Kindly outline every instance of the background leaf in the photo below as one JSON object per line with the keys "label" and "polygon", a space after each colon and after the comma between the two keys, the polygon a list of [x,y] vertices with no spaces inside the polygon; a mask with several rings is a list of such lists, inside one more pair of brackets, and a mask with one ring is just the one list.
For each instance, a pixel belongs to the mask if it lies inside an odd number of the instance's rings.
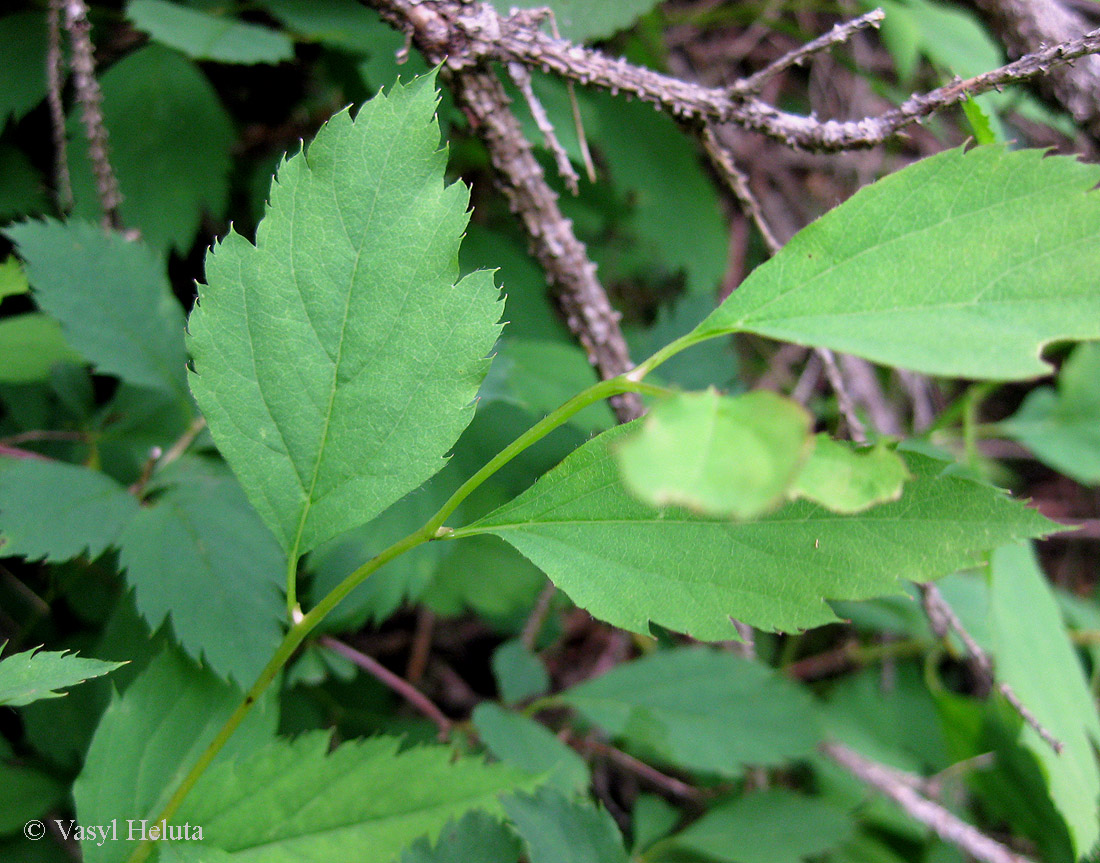
{"label": "background leaf", "polygon": [[444,827],[434,845],[425,837],[418,840],[401,854],[400,863],[515,863],[519,860],[521,849],[519,839],[498,820],[482,812],[474,810]]}
{"label": "background leaf", "polygon": [[263,26],[244,22],[224,14],[213,14],[165,0],[130,0],[126,8],[126,15],[135,28],[148,34],[155,42],[180,51],[192,59],[229,63],[254,64],[272,64],[291,59],[294,53],[293,44],[287,35]]}
{"label": "background leaf", "polygon": [[137,385],[161,389],[189,402],[185,382],[186,354],[183,341],[184,314],[167,281],[164,262],[142,243],[127,241],[118,233],[106,232],[91,223],[76,221],[65,223],[50,220],[14,225],[3,232],[15,243],[24,262],[37,305],[60,322],[67,342],[95,366],[100,373],[115,375]]}
{"label": "background leaf", "polygon": [[550,786],[545,786],[535,795],[516,795],[505,800],[504,808],[514,823],[526,846],[530,863],[627,863],[628,859],[619,830],[607,811],[586,801],[569,798]]}
{"label": "background leaf", "polygon": [[810,753],[819,741],[822,731],[810,695],[765,667],[727,652],[700,648],[681,648],[663,651],[617,667],[603,675],[568,689],[556,697],[615,738],[624,740],[641,755],[711,775],[740,776],[746,763],[773,765]]}
{"label": "background leaf", "polygon": [[286,557],[246,499],[238,483],[222,465],[199,468],[194,462],[185,462],[173,472],[174,483],[130,520],[120,539],[120,562],[129,583],[135,587],[137,607],[154,632],[168,615],[182,647],[197,660],[204,660],[217,674],[230,677],[244,688],[252,683],[276,649],[283,635],[284,602],[281,588],[286,568]]}
{"label": "background leaf", "polygon": [[32,459],[18,460],[4,459],[0,465],[0,556],[18,555],[31,560],[65,561],[83,554],[93,561],[114,544],[125,527],[139,513],[138,501],[112,478],[92,469],[56,461]]}
{"label": "background leaf", "polygon": [[631,498],[619,481],[611,449],[636,426],[632,424],[609,431],[585,444],[523,494],[456,534],[491,533],[502,537],[537,565],[582,608],[614,625],[647,634],[650,621],[700,639],[736,639],[731,617],[760,628],[791,631],[836,619],[822,599],[857,599],[898,592],[898,579],[928,580],[980,562],[984,553],[1012,538],[1040,535],[1053,523],[987,486],[953,474],[944,463],[910,452],[904,457],[914,478],[901,499],[855,515],[837,515],[808,502],[794,502],[767,516],[740,523],[697,516],[676,508],[654,509]]}
{"label": "background leaf", "polygon": [[920,161],[868,187],[797,234],[775,257],[760,267],[695,331],[700,336],[740,331],[852,353],[874,361],[932,374],[974,378],[1023,379],[1045,374],[1049,369],[1037,356],[1043,345],[1057,339],[1100,339],[1100,294],[1094,276],[1100,265],[1100,199],[1090,191],[1100,180],[1100,168],[1065,157],[1045,157],[1042,151],[1010,151],[1001,146],[981,146],[966,152],[957,148]]}
{"label": "background leaf", "polygon": [[[126,227],[139,229],[144,240],[156,250],[186,252],[192,246],[204,212],[219,220],[225,212],[229,190],[230,148],[234,140],[233,125],[212,86],[198,67],[174,51],[159,45],[149,45],[124,57],[100,75],[105,123],[111,139],[111,158],[123,198],[119,213]],[[77,216],[98,219],[100,207],[86,153],[86,140],[77,116],[69,117],[71,167]]]}
{"label": "background leaf", "polygon": [[812,448],[811,416],[795,402],[765,390],[727,398],[712,389],[705,392],[677,394],[659,402],[641,422],[636,434],[623,440],[615,450],[624,485],[639,499],[655,506],[678,505],[699,513],[743,519],[764,513],[782,501]]}
{"label": "background leaf", "polygon": [[834,512],[845,513],[858,513],[878,504],[896,500],[901,496],[904,482],[909,478],[909,473],[902,458],[882,443],[869,447],[857,447],[832,439],[826,434],[819,434],[814,437],[813,449],[796,477],[791,497],[801,497],[819,504]]}
{"label": "background leaf", "polygon": [[1038,761],[1048,784],[1050,797],[1067,823],[1077,857],[1087,854],[1100,836],[1100,775],[1094,748],[1100,745],[1100,720],[1073,647],[1068,638],[1052,591],[1043,577],[1031,548],[1025,545],[1000,548],[993,554],[990,610],[995,648],[997,679],[1007,682],[1040,723],[1066,746],[1060,756],[1028,726],[1021,729],[1021,741]]}
{"label": "background leaf", "polygon": [[80,683],[90,678],[102,676],[125,664],[67,655],[63,652],[41,651],[36,649],[10,655],[0,660],[0,705],[20,707],[42,699],[61,697],[64,693],[57,691]]}
{"label": "background leaf", "polygon": [[818,799],[806,797],[781,788],[755,792],[717,806],[669,841],[675,846],[723,863],[797,863],[809,857],[815,858],[853,836],[855,826],[848,813]]}
{"label": "background leaf", "polygon": [[[120,697],[116,695],[98,725],[73,792],[79,824],[107,824],[118,817],[120,836],[127,819],[152,819],[162,809],[169,796],[243,697],[240,691],[190,662],[172,647],[157,657]],[[274,734],[277,714],[273,697],[258,702],[218,756],[216,763],[262,747]],[[81,846],[85,863],[122,863],[134,849],[130,842],[86,842]]]}
{"label": "background leaf", "polygon": [[6,47],[0,58],[0,131],[9,118],[19,120],[46,97],[46,72],[44,60],[46,49],[46,17],[42,12],[28,11],[6,15],[0,18],[0,43]]}
{"label": "background leaf", "polygon": [[473,758],[456,759],[450,747],[422,746],[400,752],[397,738],[380,737],[348,742],[329,752],[329,732],[305,733],[291,742],[277,741],[251,756],[207,771],[178,812],[178,821],[202,825],[204,842],[227,851],[235,858],[256,861],[328,861],[357,858],[368,848],[371,860],[390,860],[421,834],[434,839],[447,822],[471,810],[500,813],[499,796],[534,785],[528,775],[503,765],[490,765]]}
{"label": "background leaf", "polygon": [[546,727],[522,714],[506,710],[491,702],[483,702],[475,708],[472,719],[479,737],[492,755],[535,776],[540,776],[567,795],[586,788],[589,782],[589,771],[582,757],[559,739]]}
{"label": "background leaf", "polygon": [[470,403],[487,368],[486,357],[499,332],[500,302],[490,273],[479,272],[456,284],[458,243],[467,220],[468,191],[460,184],[443,187],[444,153],[438,149],[433,78],[427,77],[364,104],[354,122],[348,112],[334,116],[307,150],[283,164],[272,190],[271,207],[258,232],[255,247],[233,232],[208,257],[206,286],[190,322],[190,346],[196,363],[191,385],[220,450],[239,477],[250,499],[292,558],[373,517],[437,472],[444,464],[443,456],[472,418]]}
{"label": "background leaf", "polygon": [[1047,387],[1038,388],[1029,393],[1019,410],[1010,418],[998,424],[998,429],[1025,445],[1045,462],[1057,470],[1086,484],[1100,485],[1100,343],[1087,343],[1077,347],[1059,372],[1057,390]]}
{"label": "background leaf", "polygon": [[53,319],[45,315],[31,312],[0,320],[0,381],[15,383],[24,383],[48,380],[52,367],[61,362],[82,363],[82,357],[71,349],[65,341],[60,325]]}

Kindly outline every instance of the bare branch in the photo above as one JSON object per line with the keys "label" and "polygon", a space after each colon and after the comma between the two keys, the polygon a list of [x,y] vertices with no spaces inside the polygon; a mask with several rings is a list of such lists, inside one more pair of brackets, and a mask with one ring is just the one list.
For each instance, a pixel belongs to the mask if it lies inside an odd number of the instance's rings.
{"label": "bare branch", "polygon": [[[1009,50],[1010,56],[1021,56],[1076,37],[1089,29],[1085,18],[1056,0],[973,0],[974,4],[985,13],[991,24]],[[1062,106],[1095,137],[1100,138],[1100,58],[1089,57],[1079,64],[1057,66],[1037,82],[1039,90]]]}
{"label": "bare branch", "polygon": [[827,121],[781,111],[752,95],[743,98],[728,88],[708,88],[603,55],[598,51],[557,39],[530,26],[529,15],[500,16],[489,3],[452,0],[370,0],[384,15],[407,30],[414,18],[436,53],[429,55],[443,59],[452,70],[469,69],[490,60],[520,63],[585,84],[624,93],[655,104],[681,120],[728,122],[769,136],[795,148],[824,152],[872,147],[882,142],[906,126],[975,95],[1035,77],[1078,58],[1100,52],[1100,30],[1029,54],[999,69],[916,96],[880,116],[851,121]]}
{"label": "bare branch", "polygon": [[1042,725],[1026,706],[1008,683],[996,680],[992,660],[965,628],[958,617],[934,584],[924,583],[918,584],[922,597],[922,603],[932,629],[939,638],[945,639],[951,630],[959,637],[986,682],[997,689],[1022,718],[1056,753],[1061,754],[1065,745]]}
{"label": "bare branch", "polygon": [[556,585],[548,579],[535,604],[522,630],[520,637],[521,644],[528,650],[533,650],[557,591]]}
{"label": "bare branch", "polygon": [[748,77],[737,82],[729,89],[737,96],[742,96],[759,93],[768,80],[775,77],[795,65],[800,65],[815,54],[824,52],[837,45],[847,41],[856,33],[869,27],[877,29],[885,18],[885,14],[882,9],[876,9],[852,20],[837,24],[827,33],[789,52]]}
{"label": "bare branch", "polygon": [[854,776],[894,800],[913,818],[928,827],[942,839],[953,844],[983,863],[1031,863],[1030,859],[1016,853],[957,817],[943,807],[921,795],[916,789],[922,785],[922,780],[870,761],[844,745],[830,742],[820,746],[822,752]]}
{"label": "bare branch", "polygon": [[433,702],[417,689],[398,675],[388,669],[372,657],[331,636],[323,635],[317,640],[321,645],[339,654],[352,662],[399,695],[436,725],[440,740],[445,740],[449,736],[452,723]]}
{"label": "bare branch", "polygon": [[708,123],[703,126],[700,137],[706,154],[733,194],[744,212],[752,221],[761,235],[770,255],[776,254],[782,247],[765,218],[759,203],[750,188],[747,177],[740,171],[727,148],[720,142],[712,124]]}
{"label": "bare branch", "polygon": [[573,195],[579,194],[579,177],[573,168],[568,156],[558,139],[544,108],[533,91],[530,73],[526,67],[518,63],[509,63],[507,67],[509,75],[520,90],[526,101],[537,126],[542,134],[547,148],[553,156],[558,172]]}
{"label": "bare branch", "polygon": [[77,101],[81,104],[82,120],[88,141],[88,153],[103,214],[104,227],[118,229],[122,227],[118,209],[122,199],[117,180],[109,160],[108,134],[102,114],[102,94],[95,74],[94,51],[90,35],[91,26],[87,16],[88,10],[84,0],[64,0],[65,25],[70,37],[72,57],[71,62]]}
{"label": "bare branch", "polygon": [[61,47],[61,31],[60,22],[63,0],[49,0],[47,16],[47,51],[46,58],[47,100],[50,114],[54,147],[54,171],[55,193],[58,209],[63,213],[68,212],[73,206],[72,188],[68,165],[65,118],[62,97],[63,59]]}

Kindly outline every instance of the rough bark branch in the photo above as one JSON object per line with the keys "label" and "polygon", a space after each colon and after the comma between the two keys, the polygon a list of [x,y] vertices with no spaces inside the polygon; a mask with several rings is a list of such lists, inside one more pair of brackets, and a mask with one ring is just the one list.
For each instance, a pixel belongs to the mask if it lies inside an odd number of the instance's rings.
{"label": "rough bark branch", "polygon": [[842,744],[826,743],[820,748],[826,755],[858,779],[893,799],[913,818],[928,827],[945,841],[953,844],[983,863],[1030,863],[1029,858],[1020,855],[958,818],[946,809],[923,796],[916,790],[923,782],[917,777],[912,777],[871,761]]}

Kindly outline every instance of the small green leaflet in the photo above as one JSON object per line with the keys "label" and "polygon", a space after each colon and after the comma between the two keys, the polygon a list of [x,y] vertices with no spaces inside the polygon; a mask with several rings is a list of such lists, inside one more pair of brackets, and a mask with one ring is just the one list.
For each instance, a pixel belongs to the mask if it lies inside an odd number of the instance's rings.
{"label": "small green leaflet", "polygon": [[232,232],[207,257],[207,280],[189,324],[195,369],[190,384],[221,452],[237,474],[250,499],[292,560],[342,532],[366,522],[444,467],[446,453],[473,416],[472,402],[488,366],[486,358],[499,334],[500,300],[490,272],[477,272],[456,283],[459,241],[468,219],[468,190],[460,184],[443,185],[446,152],[440,150],[433,74],[366,102],[354,120],[347,111],[333,116],[306,151],[281,164],[255,246]]}
{"label": "small green leaflet", "polygon": [[1100,344],[1088,343],[1076,348],[1059,373],[1057,391],[1047,386],[1032,390],[1014,416],[998,424],[998,429],[1028,447],[1044,462],[1084,484],[1100,485]]}
{"label": "small green leaflet", "polygon": [[640,424],[640,430],[614,449],[625,486],[640,499],[655,506],[678,505],[695,512],[746,519],[772,509],[782,501],[812,447],[812,418],[799,404],[771,392],[760,391],[732,397],[722,396],[712,389],[703,392],[674,395],[656,405]]}
{"label": "small green leaflet", "polygon": [[26,276],[18,259],[14,256],[8,256],[0,266],[0,300],[10,296],[24,294],[30,289]]}
{"label": "small green leaflet", "polygon": [[[117,817],[121,840],[127,819],[152,819],[161,811],[169,796],[242,699],[241,691],[195,665],[171,646],[153,660],[121,696],[115,695],[100,721],[84,761],[83,769],[72,788],[79,824],[109,824]],[[274,737],[277,713],[274,697],[264,697],[256,704],[215,760],[215,767],[224,759],[231,761],[264,746]],[[134,848],[126,841],[84,842],[82,848],[85,863],[123,863]]]}
{"label": "small green leaflet", "polygon": [[0,320],[0,381],[8,383],[30,383],[48,380],[52,368],[62,361],[81,365],[83,358],[71,349],[66,342],[60,326],[55,320],[41,313],[29,312]]}
{"label": "small green leaflet", "polygon": [[901,496],[904,482],[911,477],[902,458],[883,443],[868,447],[857,448],[831,438],[824,433],[814,436],[813,450],[797,476],[790,497],[805,498],[838,513],[858,513],[878,504],[896,500]]}
{"label": "small green leaflet", "polygon": [[121,533],[119,559],[128,583],[135,588],[136,606],[154,632],[169,615],[176,638],[192,658],[204,660],[218,675],[230,678],[243,688],[251,684],[275,651],[283,635],[284,600],[281,587],[286,565],[285,555],[248,502],[235,479],[221,463],[204,469],[188,459],[172,465],[174,483],[140,510]]}
{"label": "small green leaflet", "polygon": [[793,502],[770,514],[743,523],[699,516],[677,508],[656,509],[633,499],[622,486],[612,452],[616,444],[638,427],[636,423],[617,428],[586,443],[520,496],[453,536],[492,532],[507,541],[538,566],[581,607],[615,626],[647,634],[650,622],[708,641],[737,638],[730,617],[762,629],[792,631],[836,620],[824,599],[863,599],[899,592],[899,579],[928,580],[980,562],[986,552],[1016,538],[1041,535],[1053,529],[1053,523],[992,488],[953,473],[946,464],[916,453],[905,453],[906,466],[913,477],[901,499],[854,515],[839,515],[805,501]]}
{"label": "small green leaflet", "polygon": [[521,853],[520,841],[510,828],[483,812],[472,810],[460,819],[445,826],[434,844],[424,836],[407,848],[400,858],[400,863],[517,863]]}
{"label": "small green leaflet", "polygon": [[523,714],[509,711],[487,700],[476,707],[472,716],[473,724],[482,742],[494,757],[536,776],[540,775],[552,786],[568,795],[586,788],[589,783],[589,772],[586,763],[579,754],[555,736],[549,729]]}
{"label": "small green leaflet", "polygon": [[189,403],[185,382],[186,356],[183,337],[184,315],[167,279],[164,261],[142,243],[129,241],[90,222],[45,220],[22,223],[5,229],[4,234],[14,242],[24,262],[37,305],[61,324],[66,341],[101,373],[114,375],[137,385],[163,390]]}
{"label": "small green leaflet", "polygon": [[125,663],[111,662],[68,655],[64,652],[41,651],[36,648],[0,659],[0,705],[20,707],[42,699],[61,697],[65,693],[57,691],[80,683],[88,679],[107,674]]}
{"label": "small green leaflet", "polygon": [[66,561],[83,554],[93,561],[115,543],[124,527],[139,511],[138,501],[112,478],[92,469],[52,460],[0,460],[0,556],[19,555],[29,560]]}
{"label": "small green leaflet", "polygon": [[1055,598],[1029,546],[1017,545],[996,550],[991,563],[990,616],[994,635],[997,679],[1008,683],[1037,720],[1066,747],[1059,755],[1030,727],[1021,728],[1021,743],[1033,754],[1045,776],[1051,800],[1064,818],[1078,858],[1086,856],[1100,837],[1100,813],[1096,804],[1100,793],[1100,774],[1094,748],[1100,745],[1100,719],[1074,647],[1068,638]]}
{"label": "small green leaflet", "polygon": [[208,60],[225,63],[256,64],[272,64],[294,58],[293,43],[287,35],[263,26],[244,22],[224,14],[212,14],[164,0],[132,0],[126,6],[126,15],[136,29],[146,32],[155,41],[180,51],[195,60]]}
{"label": "small green leaflet", "polygon": [[782,787],[752,793],[715,807],[685,830],[667,840],[674,846],[722,863],[799,863],[807,858],[816,859],[854,835],[855,823],[848,813],[818,798],[804,797]]}
{"label": "small green leaflet", "polygon": [[175,820],[203,827],[203,842],[226,851],[232,858],[256,863],[313,863],[360,859],[390,861],[420,835],[434,839],[447,822],[473,809],[500,815],[500,796],[531,788],[538,783],[526,773],[501,764],[487,764],[477,758],[456,758],[451,747],[423,746],[400,751],[400,739],[381,736],[347,742],[330,752],[328,732],[309,732],[291,741],[277,741],[249,756],[207,770],[179,810]]}
{"label": "small green leaflet", "polygon": [[1100,198],[1091,191],[1100,179],[1100,167],[1033,150],[1013,151],[997,145],[952,150],[927,158],[868,187],[797,234],[775,257],[760,267],[693,332],[697,340],[739,331],[852,353],[880,363],[943,376],[996,379],[1027,379],[1049,372],[1038,352],[1054,339],[1100,339]]}
{"label": "small green leaflet", "polygon": [[578,710],[583,717],[639,751],[640,755],[712,775],[739,776],[745,764],[776,764],[811,753],[823,734],[810,694],[766,667],[727,652],[703,648],[680,648],[660,652],[622,666],[560,694],[556,699]]}
{"label": "small green leaflet", "polygon": [[504,808],[524,841],[529,863],[629,863],[620,832],[614,820],[606,810],[587,801],[564,793],[550,786],[544,786],[534,795],[516,795],[504,800]]}

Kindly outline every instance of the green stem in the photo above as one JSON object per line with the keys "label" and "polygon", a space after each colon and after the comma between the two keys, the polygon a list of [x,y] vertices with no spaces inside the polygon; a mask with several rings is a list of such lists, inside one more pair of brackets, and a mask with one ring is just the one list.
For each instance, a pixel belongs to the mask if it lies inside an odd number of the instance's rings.
{"label": "green stem", "polygon": [[[591,404],[624,392],[664,393],[661,388],[641,383],[640,374],[636,380],[622,376],[597,383],[566,402],[513,441],[461,486],[425,525],[397,542],[355,570],[319,601],[316,606],[302,617],[291,599],[293,587],[292,574],[296,573],[296,561],[288,567],[288,609],[297,621],[287,633],[272,658],[234,711],[176,789],[164,808],[155,819],[155,823],[171,818],[195,784],[299,646],[335,606],[379,568],[400,555],[421,544],[445,536],[440,531],[445,521],[469,494],[513,458]],[[142,863],[152,851],[152,840],[143,840],[130,856],[129,863]]]}

